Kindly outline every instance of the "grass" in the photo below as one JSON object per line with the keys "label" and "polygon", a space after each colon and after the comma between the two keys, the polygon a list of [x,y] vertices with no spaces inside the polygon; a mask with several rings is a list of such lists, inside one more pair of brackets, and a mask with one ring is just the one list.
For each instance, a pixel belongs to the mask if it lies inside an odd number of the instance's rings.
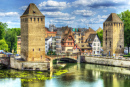
{"label": "grass", "polygon": [[123,57],[130,57],[130,53],[127,55],[123,55]]}

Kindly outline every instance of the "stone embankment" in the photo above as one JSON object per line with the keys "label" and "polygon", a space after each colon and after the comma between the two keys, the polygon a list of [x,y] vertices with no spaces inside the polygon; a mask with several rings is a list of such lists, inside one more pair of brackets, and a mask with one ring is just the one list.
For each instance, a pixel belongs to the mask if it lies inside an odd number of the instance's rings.
{"label": "stone embankment", "polygon": [[91,57],[85,56],[83,60],[84,60],[84,62],[97,64],[108,65],[114,66],[125,67],[129,67],[130,69],[130,58],[113,58],[99,57]]}

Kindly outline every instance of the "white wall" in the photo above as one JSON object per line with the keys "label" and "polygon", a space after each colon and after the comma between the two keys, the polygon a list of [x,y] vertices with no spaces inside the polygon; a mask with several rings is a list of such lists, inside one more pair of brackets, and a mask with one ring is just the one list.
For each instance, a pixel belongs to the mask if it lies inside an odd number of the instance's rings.
{"label": "white wall", "polygon": [[100,55],[101,44],[99,39],[97,35],[96,35],[92,44],[92,54],[95,55]]}
{"label": "white wall", "polygon": [[50,43],[52,43],[52,36],[49,40],[45,41],[45,49],[46,55],[48,51],[50,46]]}

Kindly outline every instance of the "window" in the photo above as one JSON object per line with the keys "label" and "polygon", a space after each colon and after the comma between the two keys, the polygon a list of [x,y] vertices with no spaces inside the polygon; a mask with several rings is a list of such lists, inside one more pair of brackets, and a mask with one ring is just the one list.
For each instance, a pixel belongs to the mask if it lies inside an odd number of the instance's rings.
{"label": "window", "polygon": [[98,45],[99,47],[99,42]]}
{"label": "window", "polygon": [[33,50],[34,52],[34,49]]}
{"label": "window", "polygon": [[107,29],[106,31],[106,38],[107,36]]}
{"label": "window", "polygon": [[42,17],[41,20],[42,22]]}
{"label": "window", "polygon": [[35,13],[35,11],[32,12]]}
{"label": "window", "polygon": [[120,47],[121,49],[121,44]]}
{"label": "window", "polygon": [[38,21],[39,23],[39,19],[38,17]]}
{"label": "window", "polygon": [[32,21],[32,18],[29,19]]}
{"label": "window", "polygon": [[72,46],[72,43],[71,44]]}
{"label": "window", "polygon": [[84,45],[81,46],[84,47]]}
{"label": "window", "polygon": [[39,50],[40,52],[40,47]]}
{"label": "window", "polygon": [[69,43],[68,44],[69,46]]}
{"label": "window", "polygon": [[96,46],[96,43],[94,43],[94,46]]}
{"label": "window", "polygon": [[34,20],[35,22],[35,17]]}
{"label": "window", "polygon": [[80,37],[80,34],[79,35]]}
{"label": "window", "polygon": [[110,49],[111,47],[111,40],[110,42]]}
{"label": "window", "polygon": [[42,60],[42,56],[41,54],[41,58]]}

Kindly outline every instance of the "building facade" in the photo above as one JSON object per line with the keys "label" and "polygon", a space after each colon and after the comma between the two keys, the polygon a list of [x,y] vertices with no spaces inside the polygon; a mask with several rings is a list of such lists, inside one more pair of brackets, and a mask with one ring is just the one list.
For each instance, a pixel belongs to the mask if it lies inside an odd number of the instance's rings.
{"label": "building facade", "polygon": [[21,55],[21,36],[17,36],[17,54]]}
{"label": "building facade", "polygon": [[101,43],[97,35],[95,35],[95,37],[92,43],[92,55],[101,55],[100,50],[101,52]]}
{"label": "building facade", "polygon": [[36,6],[36,5],[32,3],[30,4],[29,5],[23,14],[20,18],[21,18],[21,57],[25,59],[27,61],[44,61],[45,59],[45,17],[39,10]]}
{"label": "building facade", "polygon": [[45,28],[45,38],[50,37],[55,37],[57,33],[58,32],[50,31],[47,29],[49,28]]}
{"label": "building facade", "polygon": [[45,40],[45,52],[47,55],[47,51],[48,53],[50,46],[51,48],[52,42],[52,37],[47,37]]}
{"label": "building facade", "polygon": [[112,56],[117,55],[124,54],[124,24],[121,20],[117,15],[116,13],[111,13],[104,23],[103,24],[103,48],[104,54]]}

